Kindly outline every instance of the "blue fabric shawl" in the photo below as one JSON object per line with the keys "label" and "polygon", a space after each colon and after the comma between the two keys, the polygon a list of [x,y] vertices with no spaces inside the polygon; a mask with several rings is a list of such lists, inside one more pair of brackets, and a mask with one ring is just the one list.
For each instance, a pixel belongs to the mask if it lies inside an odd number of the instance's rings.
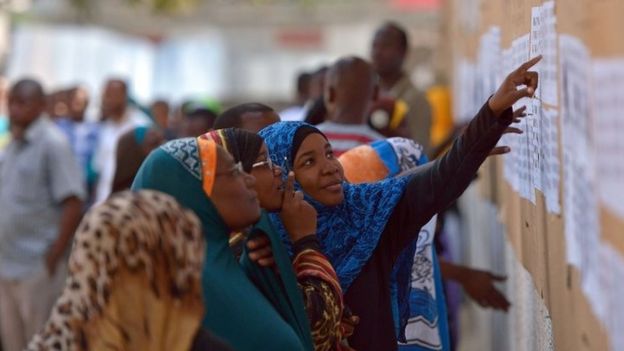
{"label": "blue fabric shawl", "polygon": [[[306,195],[306,200],[312,204],[318,212],[317,233],[323,251],[328,257],[336,271],[343,291],[347,291],[373,253],[390,217],[403,194],[410,177],[403,177],[385,180],[377,183],[355,185],[343,182],[344,196],[343,204],[333,207],[324,206]],[[273,161],[285,170],[284,178],[294,163],[291,159],[293,140],[298,129],[304,126],[314,127],[304,122],[279,122],[260,131],[259,135],[263,137]],[[397,291],[397,304],[399,311],[400,336],[402,334],[410,314],[409,305],[410,276],[416,244],[415,239],[413,245],[407,248],[408,252],[400,255],[395,262],[392,289]],[[286,244],[290,241],[278,215],[272,213],[271,218]],[[300,185],[295,183],[296,189],[301,189]]]}

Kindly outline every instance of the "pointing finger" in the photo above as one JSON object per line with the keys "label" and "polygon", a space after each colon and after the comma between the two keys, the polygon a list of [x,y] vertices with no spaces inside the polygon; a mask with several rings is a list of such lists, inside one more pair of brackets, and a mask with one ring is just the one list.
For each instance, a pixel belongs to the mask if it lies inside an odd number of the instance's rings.
{"label": "pointing finger", "polygon": [[536,64],[542,59],[542,55],[539,55],[522,64],[516,71],[516,72],[521,73],[523,73],[527,71]]}
{"label": "pointing finger", "polygon": [[292,201],[294,194],[294,172],[290,171],[292,172],[289,172],[283,194],[283,200],[284,204],[282,205],[286,205]]}

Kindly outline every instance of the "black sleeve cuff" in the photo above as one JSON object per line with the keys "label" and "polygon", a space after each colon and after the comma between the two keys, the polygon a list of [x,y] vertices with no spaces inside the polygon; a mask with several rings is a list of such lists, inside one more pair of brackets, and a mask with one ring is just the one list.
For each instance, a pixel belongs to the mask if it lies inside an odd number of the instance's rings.
{"label": "black sleeve cuff", "polygon": [[[513,109],[514,108],[510,107],[504,111],[503,112],[498,118],[497,116],[497,122],[505,127],[505,128],[512,124],[513,120]],[[488,105],[488,110],[489,108],[489,103]]]}
{"label": "black sleeve cuff", "polygon": [[490,107],[489,102],[492,96],[490,96],[482,107],[478,115],[482,114],[486,116],[487,124],[493,124],[495,123],[505,128],[509,126],[513,121],[513,109],[514,108],[510,107],[503,111],[500,116],[496,116]]}
{"label": "black sleeve cuff", "polygon": [[312,249],[320,252],[320,242],[315,234],[310,234],[294,242],[293,247],[293,252],[295,256],[301,252],[307,249]]}

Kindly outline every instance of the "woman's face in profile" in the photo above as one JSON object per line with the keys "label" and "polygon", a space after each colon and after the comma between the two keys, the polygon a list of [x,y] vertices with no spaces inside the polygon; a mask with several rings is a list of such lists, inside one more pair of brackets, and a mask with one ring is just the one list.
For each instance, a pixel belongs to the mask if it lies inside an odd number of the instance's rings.
{"label": "woman's face in profile", "polygon": [[240,163],[235,164],[230,154],[220,147],[217,147],[217,163],[215,179],[212,193],[210,197],[218,212],[229,229],[233,231],[239,231],[255,223],[259,220],[261,211],[257,193],[254,188],[256,182],[253,176],[244,172]]}

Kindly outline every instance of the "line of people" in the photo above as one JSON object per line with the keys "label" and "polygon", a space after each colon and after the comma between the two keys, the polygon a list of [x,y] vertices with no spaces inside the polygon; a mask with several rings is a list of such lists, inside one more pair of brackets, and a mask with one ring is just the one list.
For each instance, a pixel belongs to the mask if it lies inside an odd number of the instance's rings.
{"label": "line of people", "polygon": [[[352,350],[451,349],[440,276],[445,274],[459,280],[471,270],[439,262],[433,246],[434,216],[453,203],[472,181],[481,163],[492,154],[510,151],[496,146],[502,134],[524,113],[510,108],[518,99],[532,95],[537,87],[537,74],[529,70],[540,58],[532,59],[510,74],[443,156],[427,164],[423,148],[404,138],[384,139],[366,123],[372,106],[378,100],[379,86],[374,65],[358,57],[343,57],[326,70],[322,96],[326,121],[315,126],[306,122],[282,121],[271,107],[256,103],[238,105],[214,118],[213,130],[166,142],[166,128],[129,125],[127,86],[119,80],[108,82],[103,101],[112,117],[108,132],[115,141],[103,156],[102,164],[115,164],[104,177],[109,187],[78,227],[87,193],[83,186],[82,169],[67,138],[44,114],[46,96],[37,81],[22,80],[10,87],[9,112],[13,138],[3,155],[0,173],[0,238],[0,298],[2,343],[7,350],[19,350],[29,341],[28,350],[89,350],[109,348],[127,350]],[[481,304],[506,309],[510,305],[491,283],[497,277],[473,270],[474,280],[463,279],[464,286]],[[340,136],[362,133],[348,129],[366,125],[369,138],[346,140]],[[375,37],[397,35],[395,27],[384,26]],[[68,266],[64,255],[76,230]]]}

